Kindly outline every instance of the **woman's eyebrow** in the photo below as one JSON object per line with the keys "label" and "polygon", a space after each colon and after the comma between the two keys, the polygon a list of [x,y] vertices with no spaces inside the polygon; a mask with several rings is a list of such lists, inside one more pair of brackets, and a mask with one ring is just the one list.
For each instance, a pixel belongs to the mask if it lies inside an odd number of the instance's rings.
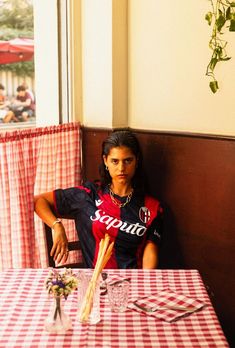
{"label": "woman's eyebrow", "polygon": [[[123,160],[127,159],[131,159],[135,157],[134,155],[132,156],[133,155],[123,158]],[[119,157],[111,156],[109,157],[112,159],[119,159]]]}
{"label": "woman's eyebrow", "polygon": [[134,156],[130,156],[122,159],[120,159],[116,157],[111,157],[111,160],[129,160],[134,158]]}

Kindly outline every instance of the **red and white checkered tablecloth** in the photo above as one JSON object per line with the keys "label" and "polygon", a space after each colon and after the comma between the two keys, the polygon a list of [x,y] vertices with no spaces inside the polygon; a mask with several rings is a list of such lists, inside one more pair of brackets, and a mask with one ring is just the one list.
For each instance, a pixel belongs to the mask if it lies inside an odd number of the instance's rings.
{"label": "red and white checkered tablecloth", "polygon": [[101,322],[96,325],[82,325],[76,320],[77,298],[76,292],[70,295],[64,305],[65,312],[72,318],[73,328],[64,334],[50,334],[44,330],[44,321],[48,314],[52,301],[48,296],[44,287],[44,281],[48,274],[48,269],[10,269],[1,273],[0,288],[0,347],[58,347],[106,347],[165,347],[194,347],[229,347],[199,274],[197,270],[107,270],[109,276],[119,275],[131,278],[129,300],[134,300],[139,297],[149,295],[163,289],[168,288],[185,295],[202,301],[208,305],[200,311],[194,313],[175,322],[170,323],[134,310],[129,309],[123,313],[112,313],[109,308],[107,295],[101,296]]}

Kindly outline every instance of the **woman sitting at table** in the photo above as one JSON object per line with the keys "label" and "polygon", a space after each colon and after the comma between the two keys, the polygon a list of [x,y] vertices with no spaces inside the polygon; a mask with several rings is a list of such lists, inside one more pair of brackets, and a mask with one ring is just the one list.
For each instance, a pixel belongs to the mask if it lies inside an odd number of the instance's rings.
{"label": "woman sitting at table", "polygon": [[112,256],[108,262],[105,268],[156,268],[158,264],[158,249],[162,232],[162,220],[163,212],[159,201],[145,193],[142,166],[142,155],[137,138],[129,131],[115,131],[102,143],[102,162],[100,168],[100,185],[88,182],[82,186],[65,189],[60,189],[35,196],[35,211],[44,222],[54,230],[54,239],[51,254],[57,262],[66,261],[68,256],[67,243],[68,243],[64,227],[59,217],[66,217],[75,220],[76,227],[81,245],[85,266],[92,269],[95,265],[98,251],[99,242],[107,232],[111,239],[115,242]]}

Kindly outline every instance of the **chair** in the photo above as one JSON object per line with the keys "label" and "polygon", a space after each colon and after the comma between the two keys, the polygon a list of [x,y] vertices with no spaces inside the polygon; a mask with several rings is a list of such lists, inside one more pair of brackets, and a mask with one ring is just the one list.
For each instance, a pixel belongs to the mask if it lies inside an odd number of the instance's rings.
{"label": "chair", "polygon": [[[70,268],[84,268],[85,266],[83,262],[77,263],[67,264],[56,266],[52,256],[50,254],[51,249],[53,245],[52,229],[48,226],[49,225],[44,224],[44,229],[46,236],[46,242],[48,258],[49,263],[49,267],[58,268],[65,268],[63,267]],[[71,251],[81,250],[81,245],[79,240],[75,241],[69,241],[68,244],[68,250]]]}

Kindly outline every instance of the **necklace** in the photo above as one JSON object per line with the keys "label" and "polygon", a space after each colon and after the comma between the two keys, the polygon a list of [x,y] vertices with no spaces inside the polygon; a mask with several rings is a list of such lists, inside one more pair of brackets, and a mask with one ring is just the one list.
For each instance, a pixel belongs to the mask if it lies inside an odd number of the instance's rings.
{"label": "necklace", "polygon": [[114,195],[115,195],[110,186],[109,184],[109,191],[110,197],[113,203],[120,208],[121,208],[127,205],[130,201],[132,197],[133,193],[133,188],[127,197],[125,201],[126,202],[121,203],[116,199]]}

